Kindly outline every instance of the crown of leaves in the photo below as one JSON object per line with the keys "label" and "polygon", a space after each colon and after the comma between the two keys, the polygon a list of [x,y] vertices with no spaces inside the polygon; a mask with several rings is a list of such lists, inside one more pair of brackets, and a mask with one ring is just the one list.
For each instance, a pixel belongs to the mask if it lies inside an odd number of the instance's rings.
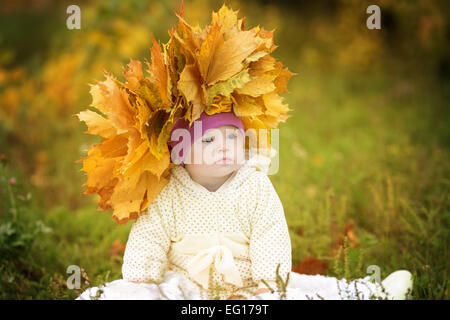
{"label": "crown of leaves", "polygon": [[211,24],[202,29],[198,26],[192,27],[183,19],[183,3],[178,14],[178,28],[169,30],[170,40],[161,46],[152,36],[151,62],[146,61],[148,76],[144,75],[142,63],[132,59],[123,72],[126,82],[122,83],[105,71],[105,80],[89,87],[93,100],[91,105],[103,113],[106,117],[87,109],[77,114],[78,118],[86,123],[88,129],[85,133],[102,136],[101,143],[89,147],[87,157],[78,160],[84,164],[81,170],[87,172],[86,190],[84,194],[97,194],[101,197],[98,203],[98,210],[113,209],[113,218],[119,225],[136,218],[143,212],[169,181],[171,168],[176,165],[171,162],[168,144],[171,130],[176,120],[183,117],[191,123],[198,119],[203,111],[208,114],[233,111],[243,122],[245,129],[271,129],[287,119],[290,110],[278,93],[287,92],[287,83],[294,74],[269,54],[278,47],[273,43],[273,32],[257,26],[249,30],[244,30],[244,18],[238,19],[238,12],[223,5],[218,12],[213,12]]}

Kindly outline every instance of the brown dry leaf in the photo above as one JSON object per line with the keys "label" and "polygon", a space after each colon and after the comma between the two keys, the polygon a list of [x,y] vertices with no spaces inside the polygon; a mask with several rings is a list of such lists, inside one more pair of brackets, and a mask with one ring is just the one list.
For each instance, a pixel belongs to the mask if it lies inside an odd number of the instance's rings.
{"label": "brown dry leaf", "polygon": [[319,275],[324,275],[326,270],[329,268],[329,263],[312,257],[306,257],[301,263],[297,265],[292,268],[292,271],[302,274],[312,275],[321,274]]}

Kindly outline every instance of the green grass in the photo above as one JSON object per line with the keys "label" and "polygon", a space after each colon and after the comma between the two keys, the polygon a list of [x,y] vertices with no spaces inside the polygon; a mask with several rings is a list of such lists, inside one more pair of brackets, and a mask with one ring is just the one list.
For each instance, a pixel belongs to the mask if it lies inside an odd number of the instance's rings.
{"label": "green grass", "polygon": [[[314,102],[300,90],[291,90],[294,96],[289,103],[295,110],[294,115],[280,132],[280,171],[272,179],[284,205],[293,243],[293,264],[301,262],[308,255],[333,263],[333,257],[330,248],[337,244],[331,230],[342,231],[350,218],[356,222],[356,232],[360,240],[359,248],[365,250],[363,267],[351,277],[365,276],[366,267],[372,264],[379,265],[383,278],[396,269],[408,269],[415,276],[414,299],[448,299],[449,186],[450,160],[447,148],[439,144],[440,135],[436,131],[448,117],[445,113],[440,115],[432,114],[433,109],[444,102],[431,93],[434,88],[420,87],[408,97],[392,97],[396,82],[386,82],[385,90],[371,91],[371,81],[363,78],[342,79],[338,77],[335,81],[309,82],[298,80],[297,88],[316,87],[327,94],[318,96]],[[350,248],[353,267],[358,263],[358,250]],[[353,82],[358,82],[359,89],[350,93],[348,87]],[[327,274],[342,277],[344,273],[336,274],[331,267]],[[304,232],[301,237],[297,232],[298,228]]]}
{"label": "green grass", "polygon": [[[421,118],[423,128],[417,128],[403,118],[419,117],[423,111],[419,105],[410,104],[407,110],[400,99],[390,106],[376,105],[384,93],[372,93],[368,90],[350,95],[336,108],[337,100],[342,99],[342,86],[332,81],[321,87],[328,93],[314,102],[314,112],[305,103],[307,98],[294,89],[290,104],[294,106],[295,114],[280,130],[280,171],[271,178],[283,203],[291,233],[294,266],[309,255],[330,263],[327,275],[352,278],[367,276],[365,270],[370,265],[380,265],[382,279],[396,269],[406,269],[412,272],[415,278],[413,297],[417,299],[448,299],[449,168],[450,162],[448,150],[433,142],[428,144],[411,138],[419,130],[432,130],[434,120],[430,116]],[[14,251],[13,240],[2,246],[11,255],[1,261],[2,273],[2,298],[34,299],[75,298],[78,291],[65,289],[66,270],[69,265],[77,265],[85,269],[90,279],[90,286],[121,277],[122,255],[109,256],[109,249],[116,238],[125,243],[131,224],[119,226],[112,221],[109,212],[98,212],[94,204],[73,211],[63,206],[55,206],[46,212],[32,205],[33,199],[27,202],[19,200],[25,186],[11,185],[12,198],[8,192],[2,192],[4,209],[1,218],[1,231],[11,220],[11,199],[15,198],[17,213],[15,229],[18,235],[24,237],[22,246],[25,250]],[[347,249],[348,260],[346,265],[332,254],[332,249],[336,244],[332,229],[341,234],[348,220],[353,218],[356,224],[355,231],[360,241],[359,247]],[[40,232],[34,223],[39,220],[53,231],[46,233]],[[2,188],[7,185],[7,178],[20,173],[5,172]],[[363,261],[359,259],[360,249],[364,250]],[[300,81],[295,84],[300,88],[304,85]],[[392,113],[396,108],[404,113]],[[300,227],[304,235],[296,233]],[[422,90],[415,95],[427,94]],[[340,268],[335,268],[336,263],[341,264]],[[83,289],[89,285],[83,282]]]}
{"label": "green grass", "polygon": [[[72,211],[62,206],[57,206],[47,211],[40,209],[29,192],[28,198],[20,189],[25,187],[20,183],[19,172],[11,172],[10,167],[0,163],[2,207],[0,218],[0,251],[1,255],[0,264],[1,273],[0,282],[0,299],[73,299],[85,288],[103,283],[109,279],[115,279],[121,277],[122,256],[118,254],[110,255],[109,250],[114,240],[119,239],[122,243],[126,241],[131,224],[120,227],[113,222],[109,214],[97,212],[95,205]],[[66,280],[71,274],[66,272],[69,265],[75,265],[86,271],[88,277],[83,277],[80,290],[69,290],[66,286]],[[10,176],[15,176],[18,183],[11,186],[8,182]]]}

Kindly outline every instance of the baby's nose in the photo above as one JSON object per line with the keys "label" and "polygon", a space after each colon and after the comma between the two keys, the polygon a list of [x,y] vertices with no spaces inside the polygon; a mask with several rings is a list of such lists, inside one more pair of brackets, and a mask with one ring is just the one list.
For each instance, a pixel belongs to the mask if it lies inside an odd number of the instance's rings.
{"label": "baby's nose", "polygon": [[220,142],[218,149],[219,152],[223,152],[224,153],[229,152],[230,148],[233,146],[228,143],[225,142],[221,143]]}

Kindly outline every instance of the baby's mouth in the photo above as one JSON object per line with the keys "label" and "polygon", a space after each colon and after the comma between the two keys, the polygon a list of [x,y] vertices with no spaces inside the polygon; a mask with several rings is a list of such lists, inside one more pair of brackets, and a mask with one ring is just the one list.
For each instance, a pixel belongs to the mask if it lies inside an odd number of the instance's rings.
{"label": "baby's mouth", "polygon": [[216,164],[229,164],[233,163],[232,159],[224,157],[223,158],[218,160],[217,162],[216,160]]}

